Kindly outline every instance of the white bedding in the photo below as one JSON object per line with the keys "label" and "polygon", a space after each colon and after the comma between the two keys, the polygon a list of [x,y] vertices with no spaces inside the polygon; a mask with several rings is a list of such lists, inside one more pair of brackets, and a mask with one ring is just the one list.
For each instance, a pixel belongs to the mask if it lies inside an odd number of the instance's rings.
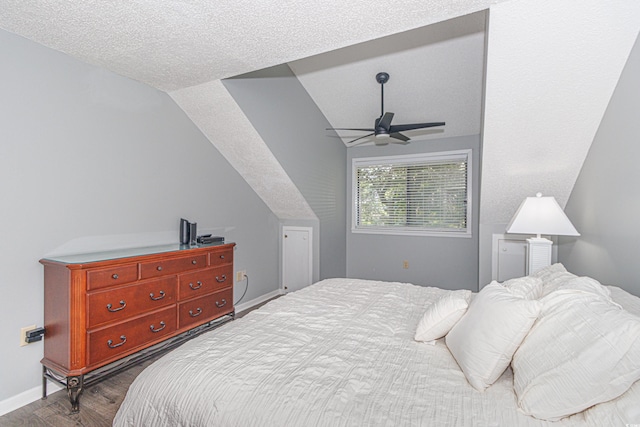
{"label": "white bedding", "polygon": [[[557,422],[541,421],[518,412],[513,387],[513,377],[510,368],[490,387],[481,393],[470,386],[441,338],[435,345],[413,341],[416,327],[429,304],[448,291],[408,284],[347,279],[329,279],[270,302],[258,310],[192,340],[157,361],[140,374],[131,386],[114,420],[114,426],[475,426],[622,426],[639,421],[640,381],[618,398]],[[627,310],[640,316],[640,300],[618,288],[611,288],[613,298]]]}

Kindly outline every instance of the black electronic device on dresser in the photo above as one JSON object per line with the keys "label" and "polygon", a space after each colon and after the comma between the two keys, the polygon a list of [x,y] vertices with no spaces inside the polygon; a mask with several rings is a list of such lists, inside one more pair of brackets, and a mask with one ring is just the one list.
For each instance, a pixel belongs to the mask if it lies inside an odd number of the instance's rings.
{"label": "black electronic device on dresser", "polygon": [[197,223],[192,223],[182,217],[180,220],[180,244],[185,245],[197,245]]}
{"label": "black electronic device on dresser", "polygon": [[200,244],[210,244],[215,243],[220,244],[224,243],[225,239],[224,237],[220,236],[213,236],[209,234],[208,235],[204,235],[200,236],[197,237],[197,242]]}

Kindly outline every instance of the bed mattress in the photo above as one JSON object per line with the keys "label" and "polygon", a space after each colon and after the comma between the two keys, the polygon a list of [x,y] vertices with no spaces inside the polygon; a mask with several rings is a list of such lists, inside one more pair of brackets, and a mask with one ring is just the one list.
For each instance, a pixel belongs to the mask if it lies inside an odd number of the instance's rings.
{"label": "bed mattress", "polygon": [[[553,423],[526,416],[517,410],[511,369],[507,369],[497,382],[481,393],[470,386],[442,339],[434,345],[413,341],[416,326],[428,305],[448,291],[433,287],[422,287],[409,284],[349,279],[329,279],[277,299],[244,317],[194,339],[161,358],[140,374],[132,384],[114,420],[114,426],[472,426],[585,426],[625,425],[628,414],[640,400],[640,381],[616,400],[597,405],[583,412]],[[640,299],[614,287],[611,296],[629,311],[640,316]]]}

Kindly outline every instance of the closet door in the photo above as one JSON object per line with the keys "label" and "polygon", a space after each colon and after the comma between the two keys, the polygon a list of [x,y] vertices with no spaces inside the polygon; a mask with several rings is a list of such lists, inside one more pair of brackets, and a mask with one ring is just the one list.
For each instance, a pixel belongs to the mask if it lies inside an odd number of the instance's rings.
{"label": "closet door", "polygon": [[283,226],[282,246],[283,248],[282,265],[283,269],[283,289],[287,292],[291,292],[307,286],[312,283],[312,227],[303,227]]}

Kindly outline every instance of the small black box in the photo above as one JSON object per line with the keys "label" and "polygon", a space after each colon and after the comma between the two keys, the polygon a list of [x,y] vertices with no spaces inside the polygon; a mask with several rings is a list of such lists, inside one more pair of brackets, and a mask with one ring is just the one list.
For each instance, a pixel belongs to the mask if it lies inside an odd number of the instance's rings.
{"label": "small black box", "polygon": [[219,243],[224,243],[225,239],[224,237],[220,236],[201,236],[199,237],[198,238],[198,243],[204,244]]}

